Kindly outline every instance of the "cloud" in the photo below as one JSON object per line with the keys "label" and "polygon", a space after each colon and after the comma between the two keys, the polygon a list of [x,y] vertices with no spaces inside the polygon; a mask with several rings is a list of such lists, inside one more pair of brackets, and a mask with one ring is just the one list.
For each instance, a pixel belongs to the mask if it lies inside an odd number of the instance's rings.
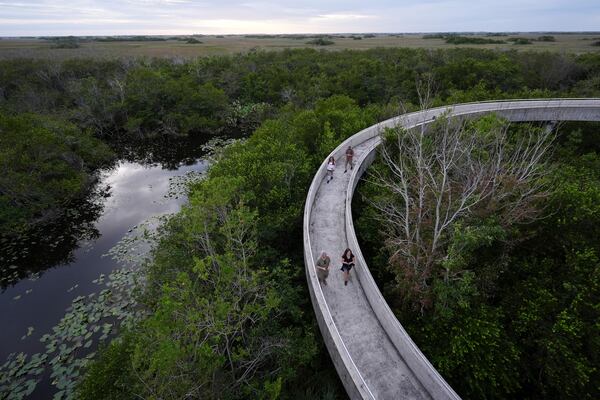
{"label": "cloud", "polygon": [[379,18],[374,15],[360,14],[342,13],[335,14],[327,14],[319,15],[316,17],[310,19],[318,22],[319,21],[348,21],[355,20],[370,19]]}
{"label": "cloud", "polygon": [[156,5],[158,6],[163,5],[172,5],[189,4],[193,1],[189,0],[125,0],[126,3],[129,3],[135,5],[143,5],[141,6]]}
{"label": "cloud", "polygon": [[368,2],[353,0],[221,0],[217,2],[205,0],[0,0],[0,36],[31,35],[123,34],[248,33],[371,32],[477,31],[580,30],[597,30],[600,25],[600,3],[596,0],[482,0],[475,2],[471,0],[372,0]]}

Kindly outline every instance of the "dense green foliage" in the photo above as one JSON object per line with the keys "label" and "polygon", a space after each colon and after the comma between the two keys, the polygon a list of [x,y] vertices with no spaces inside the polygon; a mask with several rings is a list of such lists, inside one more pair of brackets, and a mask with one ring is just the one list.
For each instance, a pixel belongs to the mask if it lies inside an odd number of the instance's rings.
{"label": "dense green foliage", "polygon": [[123,111],[129,116],[125,126],[128,131],[140,136],[146,135],[167,134],[175,135],[193,132],[204,132],[216,129],[223,125],[224,111],[228,101],[222,90],[215,88],[210,82],[198,86],[189,75],[175,79],[158,71],[146,68],[141,68],[132,71],[127,77],[126,84],[127,89],[123,101],[124,105]]}
{"label": "dense green foliage", "polygon": [[530,39],[521,37],[517,37],[515,38],[511,38],[507,40],[514,43],[512,44],[519,45],[525,45],[532,44],[532,42]]}
{"label": "dense green foliage", "polygon": [[537,38],[537,41],[548,42],[555,42],[556,40],[556,38],[554,36],[550,35],[542,35]]}
{"label": "dense green foliage", "polygon": [[62,49],[72,49],[79,48],[80,46],[78,39],[73,37],[68,37],[64,38],[56,38],[54,41],[53,48]]}
{"label": "dense green foliage", "polygon": [[446,43],[458,45],[459,44],[500,44],[505,43],[505,41],[485,38],[473,37],[462,36],[454,35],[450,35],[445,38]]}
{"label": "dense green foliage", "polygon": [[425,34],[421,37],[424,39],[445,39],[448,35],[449,34],[440,33],[437,33],[433,34]]}
{"label": "dense green foliage", "polygon": [[134,388],[131,384],[136,378],[130,374],[134,371],[122,367],[129,363],[133,350],[129,334],[122,333],[119,340],[113,340],[107,348],[101,349],[98,359],[88,371],[86,377],[79,386],[79,390],[85,393],[88,398],[96,399],[117,400],[134,396]]}
{"label": "dense green foliage", "polygon": [[144,42],[149,41],[164,41],[168,39],[158,36],[106,36],[108,37],[97,38],[93,39],[100,42],[110,42],[133,41],[140,41]]}
{"label": "dense green foliage", "polygon": [[335,43],[334,41],[323,38],[316,38],[305,43],[319,46],[323,46],[332,45]]}
{"label": "dense green foliage", "polygon": [[163,228],[162,238],[154,253],[154,260],[147,268],[148,285],[142,297],[144,304],[154,313],[119,343],[115,343],[91,369],[81,386],[80,398],[97,398],[96,388],[112,383],[117,348],[123,348],[128,357],[118,356],[120,369],[133,378],[114,398],[156,397],[163,398],[305,398],[332,398],[339,389],[332,377],[332,366],[322,359],[323,355],[305,287],[303,261],[296,245],[301,242],[301,218],[306,189],[318,164],[337,142],[375,121],[376,108],[362,110],[348,97],[337,96],[317,102],[314,110],[285,110],[279,119],[267,121],[246,142],[238,142],[226,148],[209,171],[207,178],[192,186],[188,205]]}
{"label": "dense green foliage", "polygon": [[[447,249],[447,257],[427,282],[434,294],[427,310],[408,302],[401,289],[404,282],[388,264],[387,250],[380,247],[384,239],[373,222],[377,212],[366,204],[357,225],[369,257],[369,264],[383,287],[387,299],[413,338],[439,371],[464,398],[532,398],[595,399],[600,395],[600,376],[598,355],[600,351],[600,247],[598,242],[600,221],[600,163],[598,142],[600,132],[598,124],[592,124],[583,131],[570,125],[562,128],[550,173],[546,178],[550,191],[543,203],[542,215],[533,223],[507,227],[493,216],[476,215],[455,224]],[[361,194],[373,198],[384,195],[377,187],[363,185]],[[450,280],[444,279],[443,271],[448,265],[460,273]]]}
{"label": "dense green foliage", "polygon": [[[289,103],[299,107],[312,107],[317,100],[338,94],[348,95],[362,106],[369,104],[387,104],[399,100],[418,103],[414,82],[425,73],[434,75],[437,83],[437,104],[498,98],[589,95],[581,89],[592,86],[597,92],[598,54],[575,56],[547,53],[521,52],[499,52],[475,49],[460,49],[431,51],[419,49],[376,49],[365,51],[326,52],[309,49],[277,52],[254,52],[243,55],[208,57],[187,61],[145,60],[113,61],[81,60],[50,61],[16,60],[0,62],[0,109],[13,113],[32,112],[62,116],[102,137],[135,139],[162,134],[178,135],[193,134],[238,133],[238,126],[229,123],[233,104],[249,107],[265,103],[277,109]],[[251,131],[257,127],[259,120],[254,122]]]}
{"label": "dense green foliage", "polygon": [[0,176],[0,237],[12,236],[29,229],[31,224],[49,222],[57,219],[69,203],[85,194],[93,179],[92,173],[100,166],[112,159],[112,153],[106,145],[93,137],[89,132],[82,131],[74,125],[60,120],[28,114],[11,116],[0,113],[0,168],[2,172]]}
{"label": "dense green foliage", "polygon": [[[0,62],[0,101],[3,168],[10,171],[0,179],[1,220],[13,227],[62,207],[65,195],[83,192],[90,171],[100,165],[108,152],[92,135],[120,150],[122,144],[149,138],[156,141],[177,136],[252,135],[246,142],[236,142],[221,153],[205,179],[191,187],[189,206],[163,226],[152,264],[146,266],[147,282],[141,301],[152,315],[111,344],[89,370],[78,391],[81,399],[110,398],[332,398],[342,393],[316,327],[305,284],[301,245],[301,222],[306,190],[319,163],[340,140],[379,120],[398,113],[400,101],[409,108],[419,102],[414,82],[424,75],[433,75],[436,82],[435,104],[509,98],[594,96],[600,94],[600,55],[572,56],[548,53],[500,52],[472,49],[439,50],[389,49],[330,52],[309,49],[202,58],[188,61],[142,60],[113,61],[71,60],[60,62],[24,60]],[[388,299],[432,361],[464,397],[571,397],[573,393],[593,393],[598,361],[585,354],[598,354],[598,328],[588,321],[597,317],[597,286],[589,284],[597,275],[597,191],[597,156],[580,155],[589,143],[572,134],[556,154],[561,165],[552,174],[557,190],[549,202],[556,211],[535,225],[504,231],[492,220],[484,220],[455,234],[453,261],[467,271],[451,286],[435,285],[440,305],[421,315],[403,307],[393,284],[386,289]],[[370,240],[376,275],[385,280],[385,254],[376,252],[378,226],[371,219],[362,218],[364,240]],[[569,347],[569,338],[577,338],[578,348]],[[561,239],[560,232],[571,233],[567,243]],[[567,285],[549,279],[556,273]],[[146,152],[167,151],[168,144]]]}

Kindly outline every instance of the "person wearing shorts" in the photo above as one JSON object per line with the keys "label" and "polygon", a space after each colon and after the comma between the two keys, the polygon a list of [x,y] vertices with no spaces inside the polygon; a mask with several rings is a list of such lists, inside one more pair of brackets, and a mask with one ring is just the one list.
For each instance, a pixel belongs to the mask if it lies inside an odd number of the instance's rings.
{"label": "person wearing shorts", "polygon": [[341,271],[343,272],[344,280],[344,285],[346,286],[348,282],[350,270],[354,267],[355,263],[355,257],[352,252],[349,248],[347,248],[342,255],[342,264]]}

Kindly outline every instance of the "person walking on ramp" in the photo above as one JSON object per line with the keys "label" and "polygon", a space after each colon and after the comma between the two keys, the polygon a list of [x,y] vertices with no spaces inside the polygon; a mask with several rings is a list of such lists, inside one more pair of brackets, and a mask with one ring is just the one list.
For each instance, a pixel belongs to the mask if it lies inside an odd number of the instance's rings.
{"label": "person walking on ramp", "polygon": [[353,169],[353,158],[354,152],[351,146],[348,146],[348,147],[345,153],[346,157],[345,165],[345,169],[344,173],[346,173],[349,165],[351,170]]}
{"label": "person walking on ramp", "polygon": [[342,264],[341,271],[343,272],[344,278],[344,285],[346,286],[348,282],[350,270],[354,267],[355,263],[355,257],[350,249],[351,248],[347,248],[342,255]]}
{"label": "person walking on ramp", "polygon": [[331,156],[328,161],[327,168],[327,179],[326,183],[328,184],[333,178],[333,173],[335,169],[335,160],[333,156]]}
{"label": "person walking on ramp", "polygon": [[325,285],[327,285],[327,279],[329,274],[330,258],[327,254],[323,251],[320,258],[318,260],[316,264],[317,268],[317,276],[320,282],[321,282]]}

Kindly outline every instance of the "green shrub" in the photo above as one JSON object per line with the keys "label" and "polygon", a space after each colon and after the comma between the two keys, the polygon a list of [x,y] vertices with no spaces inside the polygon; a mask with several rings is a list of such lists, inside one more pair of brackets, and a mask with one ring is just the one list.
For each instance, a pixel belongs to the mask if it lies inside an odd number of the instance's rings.
{"label": "green shrub", "polygon": [[222,90],[217,88],[211,83],[199,84],[190,76],[175,78],[159,71],[154,68],[141,67],[135,69],[128,74],[126,83],[127,91],[124,100],[124,108],[128,115],[128,119],[125,127],[128,131],[139,136],[172,135],[181,135],[218,132],[223,125],[227,109],[227,97]]}
{"label": "green shrub", "polygon": [[556,40],[554,36],[548,35],[542,35],[544,36],[539,36],[537,39],[537,41],[546,42],[555,42]]}
{"label": "green shrub", "polygon": [[79,400],[96,400],[100,399],[113,400],[120,400],[133,399],[137,398],[136,394],[140,392],[140,387],[141,383],[137,380],[131,367],[132,357],[135,350],[133,341],[131,339],[131,334],[122,333],[118,340],[113,340],[107,347],[99,349],[99,356],[86,368],[86,373],[78,385],[75,398]]}
{"label": "green shrub", "polygon": [[79,42],[75,39],[57,39],[52,46],[52,48],[57,49],[75,49],[80,47],[80,46]]}
{"label": "green shrub", "polygon": [[113,155],[107,146],[95,138],[88,132],[82,131],[72,124],[58,119],[30,114],[11,116],[0,113],[0,168],[4,171],[0,178],[0,236],[17,234],[37,224],[47,223],[58,219],[70,202],[84,195],[92,181],[92,174],[96,169],[112,160]]}
{"label": "green shrub", "polygon": [[326,46],[335,44],[335,42],[327,39],[322,38],[319,38],[306,42],[306,44],[310,44],[320,46]]}
{"label": "green shrub", "polygon": [[516,37],[518,38],[512,38],[506,39],[516,45],[525,45],[532,44],[532,42],[530,39],[521,37]]}
{"label": "green shrub", "polygon": [[437,33],[433,34],[426,34],[421,37],[424,39],[445,39],[450,35],[446,34],[440,33]]}
{"label": "green shrub", "polygon": [[451,44],[459,45],[460,44],[501,44],[506,42],[499,40],[490,39],[475,37],[468,37],[464,36],[450,35],[445,38],[446,43]]}

